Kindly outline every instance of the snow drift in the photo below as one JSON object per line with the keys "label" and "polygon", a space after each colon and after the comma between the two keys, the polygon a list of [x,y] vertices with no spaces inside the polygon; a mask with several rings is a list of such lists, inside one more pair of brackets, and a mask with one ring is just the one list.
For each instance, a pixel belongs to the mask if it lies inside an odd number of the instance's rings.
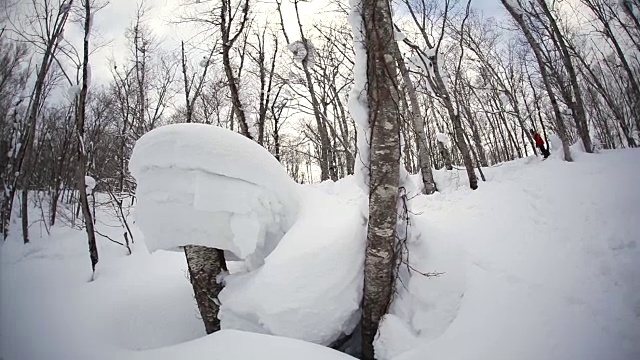
{"label": "snow drift", "polygon": [[338,198],[319,189],[307,188],[300,192],[303,200],[298,220],[281,241],[276,249],[269,255],[261,268],[248,274],[230,275],[225,279],[226,285],[219,297],[222,305],[219,315],[222,327],[292,337],[328,346],[341,335],[351,333],[359,321],[359,306],[362,294],[365,244],[364,221],[357,205],[361,194],[355,186],[354,179],[349,177],[347,189],[355,190],[351,199],[342,191]]}
{"label": "snow drift", "polygon": [[[640,360],[640,247],[638,242],[640,150],[626,149],[597,154],[575,153],[576,162],[566,163],[552,156],[543,162],[534,156],[483,169],[488,180],[477,191],[469,190],[463,170],[435,171],[439,193],[413,198],[414,227],[421,235],[409,244],[411,267],[424,272],[445,272],[437,279],[414,275],[403,286],[383,322],[376,345],[376,356],[383,360],[536,360],[541,359]],[[0,357],[5,360],[166,359],[347,359],[346,355],[290,339],[226,331],[206,337],[185,273],[187,265],[183,254],[159,250],[149,255],[135,223],[131,225],[137,238],[130,257],[123,247],[98,236],[100,259],[96,281],[92,281],[84,231],[56,223],[50,234],[34,232],[31,244],[23,245],[17,220],[6,242],[0,242]],[[291,187],[300,204],[296,221],[258,270],[228,277],[222,303],[223,327],[248,329],[325,342],[336,336],[336,329],[349,328],[360,291],[364,240],[360,237],[364,224],[358,210],[363,195],[352,176],[342,181]],[[96,210],[97,227],[111,237],[121,236],[120,228],[103,225],[108,216],[99,206]],[[33,218],[42,210],[32,207]],[[156,241],[146,234],[147,243]]]}
{"label": "snow drift", "polygon": [[353,357],[325,347],[293,339],[231,330],[223,330],[202,338],[175,346],[138,353],[125,355],[121,358],[133,360],[173,360],[177,359],[202,360],[214,359],[219,360],[251,360],[258,359],[281,360],[297,360],[301,359],[312,360],[354,360]]}
{"label": "snow drift", "polygon": [[225,277],[225,289],[219,294],[221,327],[225,329],[236,329],[297,338],[327,346],[343,334],[350,334],[358,323],[364,256],[364,223],[357,204],[362,198],[362,192],[353,188],[352,178],[341,182],[346,193],[332,183],[334,193],[330,194],[320,188],[302,188],[291,180],[282,166],[261,146],[236,133],[211,125],[182,124],[166,126],[149,132],[137,142],[130,163],[130,169],[138,182],[136,214],[137,224],[144,234],[149,250],[170,249],[191,244],[222,248],[245,260],[242,268]]}
{"label": "snow drift", "polygon": [[284,234],[294,224],[298,207],[296,186],[279,162],[260,145],[234,132],[216,126],[197,124],[177,124],[160,127],[146,134],[137,141],[129,165],[130,170],[137,181],[137,224],[145,235],[149,250],[172,249],[186,245],[202,245],[226,250],[256,266],[272,251]]}

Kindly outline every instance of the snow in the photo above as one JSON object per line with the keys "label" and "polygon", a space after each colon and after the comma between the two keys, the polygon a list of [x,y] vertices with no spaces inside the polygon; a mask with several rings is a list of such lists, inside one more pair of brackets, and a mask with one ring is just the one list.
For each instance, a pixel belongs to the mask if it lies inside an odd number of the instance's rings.
{"label": "snow", "polygon": [[445,147],[450,148],[451,146],[451,142],[449,138],[446,134],[439,132],[436,133],[436,138],[438,142],[442,143]]}
{"label": "snow", "polygon": [[[307,45],[306,47],[302,40],[298,40],[291,43],[286,47],[292,52],[294,61],[301,62],[306,59],[307,65],[310,69],[314,67],[315,61],[315,49],[311,41],[307,39]],[[310,50],[310,54],[307,57],[307,48]]]}
{"label": "snow", "polygon": [[548,140],[550,149],[549,149],[552,154],[552,156],[560,159],[564,159],[564,157],[562,141],[558,135],[554,133],[553,133],[548,136]]}
{"label": "snow", "polygon": [[[361,0],[350,0],[350,5],[349,22],[351,26],[353,34],[353,43],[355,56],[353,73],[354,75],[354,83],[352,88],[349,93],[348,104],[348,112],[353,119],[356,125],[357,135],[357,154],[356,165],[354,171],[358,183],[361,188],[368,193],[369,181],[370,143],[368,143],[371,136],[371,130],[369,122],[369,107],[367,99],[367,55],[364,40],[364,25],[362,19],[361,9],[362,5]],[[362,208],[367,208],[365,203]]]}
{"label": "snow", "polygon": [[[55,360],[108,359],[155,360],[184,358],[189,359],[208,359],[251,360],[259,357],[265,359],[352,359],[351,357],[328,348],[298,340],[231,330],[225,330],[206,336],[186,273],[187,265],[183,253],[159,250],[151,254],[146,251],[144,237],[130,218],[136,242],[132,245],[134,253],[128,257],[125,249],[101,237],[97,238],[100,257],[95,281],[89,282],[91,271],[84,230],[74,230],[59,222],[52,230],[51,235],[32,233],[32,243],[22,245],[18,221],[13,226],[10,238],[0,245],[0,357],[6,360]],[[288,271],[299,270],[298,279],[285,286],[283,282],[272,283],[273,288],[260,296],[273,301],[281,294],[279,301],[286,304],[288,295],[296,292],[287,285],[305,286],[311,290],[316,281],[330,276],[333,280],[327,281],[329,299],[335,301],[362,287],[359,282],[356,287],[342,280],[341,266],[352,268],[356,278],[361,272],[360,261],[349,257],[355,252],[362,254],[363,249],[340,234],[349,219],[334,229],[332,223],[316,224],[317,236],[312,245],[289,238],[284,252],[280,250],[279,259],[264,267],[289,264]],[[98,206],[96,214],[98,231],[114,238],[121,236],[117,219],[108,216],[104,208]],[[318,201],[308,206],[309,215],[314,215],[314,206],[329,206],[337,197],[320,190],[308,189]],[[332,239],[326,257],[319,257],[313,252],[322,246],[322,231]],[[325,301],[325,314],[335,317],[342,304],[338,302]],[[323,275],[313,273],[317,257],[326,262]],[[337,206],[342,216],[354,211],[347,203]],[[348,257],[336,264],[337,256],[327,262],[328,257],[336,254]],[[315,303],[320,304],[324,295],[317,289]],[[297,255],[305,248],[309,252],[296,262]],[[350,307],[358,309],[358,297]],[[41,210],[33,207],[31,217]],[[313,219],[307,218],[302,226],[308,225]],[[305,285],[305,274],[311,275]],[[305,319],[291,319],[287,321],[300,321]],[[331,212],[328,207],[321,212]]]}
{"label": "snow", "polygon": [[[640,326],[640,250],[637,228],[640,199],[637,181],[640,176],[640,149],[625,149],[596,154],[578,153],[572,164],[553,157],[543,161],[534,156],[483,169],[488,180],[477,191],[469,190],[464,170],[433,172],[440,192],[429,196],[419,195],[410,199],[412,232],[408,242],[410,266],[422,272],[443,272],[441,276],[428,278],[402,267],[403,282],[383,322],[374,347],[379,360],[466,359],[594,359],[628,360],[640,358],[637,336]],[[12,224],[9,238],[0,245],[0,357],[5,360],[154,359],[350,359],[347,355],[302,341],[237,331],[233,329],[282,335],[326,344],[343,332],[349,332],[357,320],[361,285],[365,222],[359,208],[365,196],[354,176],[335,182],[290,187],[298,204],[297,217],[261,267],[245,273],[235,272],[225,278],[226,287],[220,296],[223,331],[206,336],[186,273],[187,267],[183,253],[158,250],[149,254],[147,246],[157,241],[130,219],[135,241],[132,256],[124,248],[98,236],[100,260],[94,282],[84,232],[59,222],[48,235],[37,222],[31,228],[32,244],[22,245],[19,218]],[[179,154],[176,132],[191,132],[191,126],[185,130],[165,129],[166,150],[157,149],[149,164],[135,159],[136,169],[147,176],[173,176],[189,188],[189,180],[176,169],[171,173],[168,164],[189,166],[193,174],[207,166],[227,173],[232,179],[256,177],[253,181],[269,181],[271,175],[266,154],[214,130],[192,129],[202,136],[188,136],[202,151]],[[97,193],[96,225],[101,233],[122,240],[122,227],[100,206],[102,194]],[[263,172],[236,164],[249,161]],[[136,146],[136,153],[152,142],[146,139]],[[420,182],[420,176],[413,175],[403,181]],[[35,220],[41,209],[32,207],[31,216]],[[132,213],[141,212],[142,199]],[[225,161],[221,151],[232,153]],[[182,150],[194,150],[186,143]]]}
{"label": "snow", "polygon": [[137,224],[146,236],[149,250],[172,249],[189,244],[213,247],[230,251],[241,259],[248,259],[248,267],[259,266],[264,258],[275,246],[296,219],[298,204],[296,187],[281,164],[263,147],[239,134],[217,126],[198,124],[175,124],[161,127],[147,133],[137,141],[129,165],[130,169],[137,182]]}
{"label": "snow", "polygon": [[426,75],[430,74],[429,73],[429,69],[427,67],[432,67],[431,61],[427,57],[422,55],[422,53],[417,53],[412,56],[408,58],[408,63],[410,70],[418,71]]}
{"label": "snow", "polygon": [[219,296],[222,305],[219,316],[223,328],[230,328],[291,337],[329,346],[342,334],[351,334],[359,319],[359,306],[362,292],[364,253],[364,222],[357,205],[363,195],[360,191],[353,192],[353,178],[345,179],[348,193],[328,194],[315,188],[305,188],[302,194],[303,202],[301,206],[298,220],[282,239],[275,250],[267,257],[263,266],[255,272],[226,276],[225,287]]}
{"label": "snow", "polygon": [[429,48],[425,51],[424,52],[425,56],[429,59],[435,58],[437,54],[436,48]]}
{"label": "snow", "polygon": [[87,36],[89,36],[93,28],[94,13],[91,13],[89,19],[89,23]]}
{"label": "snow", "polygon": [[85,183],[87,191],[87,194],[91,195],[93,191],[96,186],[96,181],[93,177],[89,176],[85,176]]}
{"label": "snow", "polygon": [[228,360],[251,360],[260,359],[283,360],[297,360],[301,359],[316,360],[353,360],[353,357],[325,347],[293,339],[232,330],[223,330],[206,337],[187,343],[163,349],[154,350],[141,353],[130,358],[134,360],[172,360],[176,359],[205,360],[213,359]]}
{"label": "snow", "polygon": [[433,196],[415,198],[411,203],[417,215],[413,224],[423,231],[424,236],[410,244],[411,264],[419,270],[445,272],[441,276],[429,279],[415,273],[391,309],[392,317],[385,318],[375,348],[380,359],[406,360],[433,359],[640,359],[640,345],[637,340],[640,323],[640,281],[640,249],[635,225],[639,216],[640,191],[636,190],[640,168],[630,165],[640,163],[640,152],[636,150],[603,151],[597,155],[582,153],[570,164],[553,157],[543,162],[531,157],[484,170],[488,180],[477,193],[464,188],[465,174],[455,177],[436,171],[436,181],[441,192]]}
{"label": "snow", "polygon": [[90,87],[92,82],[92,73],[91,66],[88,62],[86,65],[87,76],[86,74],[86,83],[87,87]]}
{"label": "snow", "polygon": [[80,91],[80,87],[77,85],[71,85],[68,90],[68,94],[69,96],[74,98],[78,95]]}

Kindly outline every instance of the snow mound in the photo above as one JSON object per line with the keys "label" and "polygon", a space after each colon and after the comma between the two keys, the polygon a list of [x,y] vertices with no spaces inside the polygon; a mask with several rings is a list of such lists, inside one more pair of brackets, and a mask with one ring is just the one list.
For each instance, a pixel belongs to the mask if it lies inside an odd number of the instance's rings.
{"label": "snow mound", "polygon": [[442,143],[445,147],[449,148],[451,147],[451,143],[449,138],[446,134],[439,132],[437,133],[436,134],[436,138],[438,142]]}
{"label": "snow mound", "polygon": [[226,360],[252,360],[256,359],[275,360],[297,360],[301,359],[312,360],[353,360],[354,358],[343,353],[322,346],[293,339],[232,330],[223,330],[208,336],[189,342],[166,348],[142,352],[126,358],[133,360],[171,360],[178,359],[203,360],[207,359]]}
{"label": "snow mound", "polygon": [[231,252],[241,259],[250,259],[249,267],[257,267],[267,254],[273,250],[282,236],[293,224],[297,215],[298,201],[296,184],[289,177],[286,171],[274,157],[258,144],[234,132],[215,126],[200,124],[177,124],[160,127],[146,134],[137,141],[129,165],[130,171],[136,179],[138,203],[136,209],[137,224],[145,235],[148,250],[171,249],[186,245],[200,245],[223,249]]}
{"label": "snow mound", "polygon": [[[294,61],[301,62],[306,59],[309,68],[313,68],[315,63],[316,51],[311,41],[307,39],[305,44],[302,40],[298,40],[291,43],[286,47],[292,52]],[[307,56],[307,49],[309,49],[309,53]]]}
{"label": "snow mound", "polygon": [[[219,315],[222,327],[292,337],[328,346],[342,334],[351,334],[359,319],[359,306],[361,299],[365,242],[364,223],[358,205],[363,196],[346,201],[344,196],[336,196],[307,186],[301,194],[304,198],[298,220],[282,239],[275,250],[267,257],[263,266],[255,272],[225,277],[226,286],[220,294],[221,307]],[[352,194],[358,186],[352,181],[341,189],[332,189],[341,193]]]}

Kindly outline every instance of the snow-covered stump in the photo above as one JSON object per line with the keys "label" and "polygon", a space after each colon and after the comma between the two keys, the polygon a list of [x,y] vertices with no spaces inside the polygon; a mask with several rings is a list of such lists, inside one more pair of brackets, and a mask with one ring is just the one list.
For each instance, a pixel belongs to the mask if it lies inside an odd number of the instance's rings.
{"label": "snow-covered stump", "polygon": [[225,257],[223,251],[219,249],[203,246],[189,245],[184,247],[184,251],[188,266],[189,274],[189,278],[193,288],[198,308],[203,320],[207,335],[220,330],[220,321],[218,317],[219,309],[219,302],[215,301],[224,285],[218,279],[219,275],[227,271]]}
{"label": "snow-covered stump", "polygon": [[217,296],[222,288],[219,275],[226,270],[223,251],[238,260],[244,260],[244,269],[251,270],[259,267],[296,220],[298,203],[295,185],[279,162],[261,146],[239,134],[219,127],[200,124],[176,124],[155,129],[138,140],[129,163],[130,170],[137,182],[136,195],[138,199],[136,210],[137,223],[144,235],[149,250],[173,250],[185,247],[194,292],[208,332],[219,329]]}

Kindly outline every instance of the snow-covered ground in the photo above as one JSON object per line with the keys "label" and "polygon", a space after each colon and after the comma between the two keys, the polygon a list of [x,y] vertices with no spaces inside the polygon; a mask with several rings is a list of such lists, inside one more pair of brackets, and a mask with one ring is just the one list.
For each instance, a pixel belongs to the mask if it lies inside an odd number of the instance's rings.
{"label": "snow-covered ground", "polygon": [[[436,172],[440,193],[412,198],[414,230],[421,235],[410,243],[410,265],[417,270],[445,272],[437,278],[426,278],[415,273],[401,288],[389,315],[385,319],[375,348],[380,359],[406,360],[439,359],[640,359],[640,186],[640,150],[621,150],[592,155],[577,153],[575,163],[565,163],[553,157],[543,162],[532,157],[485,169],[487,180],[477,191],[468,190],[463,171]],[[298,340],[227,330],[206,337],[194,301],[183,253],[158,250],[150,255],[141,232],[134,226],[133,255],[122,247],[99,237],[100,260],[95,281],[90,282],[91,272],[85,233],[56,224],[49,236],[33,227],[31,244],[23,246],[16,223],[10,238],[0,246],[0,356],[3,360],[148,359],[347,359],[348,355]],[[358,213],[362,195],[353,177],[338,182],[300,187],[300,217],[259,269],[249,274],[248,280],[229,278],[229,288],[221,295],[223,327],[263,332],[326,343],[353,324],[362,258],[362,223]],[[122,240],[121,229],[106,227],[107,213],[98,212],[99,231]]]}
{"label": "snow-covered ground", "polygon": [[[554,158],[543,161],[530,157],[486,170],[488,180],[476,191],[449,188],[433,196],[414,199],[414,210],[421,213],[415,221],[422,232],[421,241],[412,247],[411,264],[420,270],[447,272],[439,278],[412,277],[408,289],[392,311],[401,319],[394,318],[384,327],[378,347],[384,360],[409,350],[394,360],[453,359],[640,359],[640,187],[640,150],[622,150],[593,155],[575,152],[576,162],[566,163]],[[438,176],[442,184],[448,177],[441,172]],[[465,181],[451,176],[455,183]]]}

